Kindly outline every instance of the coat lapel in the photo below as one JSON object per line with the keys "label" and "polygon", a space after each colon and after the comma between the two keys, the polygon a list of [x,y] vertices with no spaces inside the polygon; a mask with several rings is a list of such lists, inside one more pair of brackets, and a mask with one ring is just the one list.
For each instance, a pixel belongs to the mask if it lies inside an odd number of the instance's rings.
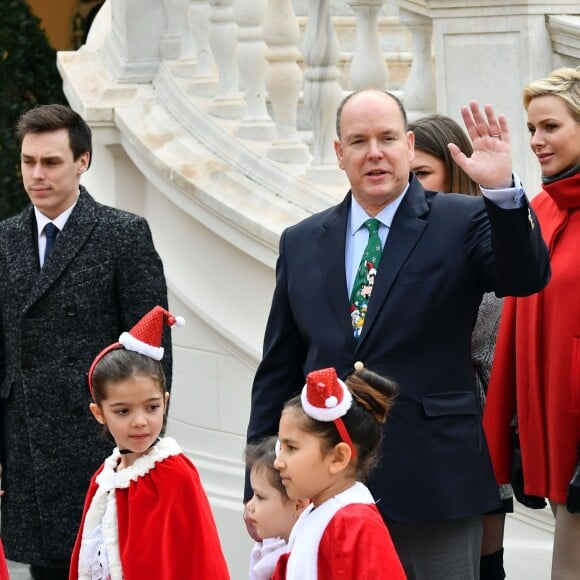
{"label": "coat lapel", "polygon": [[408,190],[403,199],[393,220],[383,252],[378,270],[362,332],[357,346],[357,350],[371,331],[400,270],[420,238],[428,223],[426,216],[429,210],[424,191],[414,176]]}
{"label": "coat lapel", "polygon": [[50,258],[38,274],[24,305],[23,310],[25,311],[41,298],[59,278],[83,246],[96,225],[95,214],[96,203],[81,185],[81,191],[78,201],[63,230],[58,236],[53,247]]}
{"label": "coat lapel", "polygon": [[355,341],[351,323],[349,308],[349,299],[346,285],[345,262],[345,245],[347,221],[351,197],[349,193],[344,200],[330,213],[327,220],[323,223],[321,232],[318,241],[318,258],[329,302],[332,306],[342,331],[351,335],[354,348]]}
{"label": "coat lapel", "polygon": [[10,242],[3,250],[7,255],[5,261],[10,282],[13,286],[16,296],[27,296],[39,273],[39,263],[37,247],[35,217],[32,205],[30,205],[18,215],[18,220],[10,234]]}

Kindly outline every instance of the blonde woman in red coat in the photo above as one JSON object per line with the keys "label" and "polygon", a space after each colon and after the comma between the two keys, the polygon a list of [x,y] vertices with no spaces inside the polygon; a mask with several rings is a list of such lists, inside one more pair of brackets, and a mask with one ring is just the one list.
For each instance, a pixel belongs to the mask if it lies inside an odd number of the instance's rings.
{"label": "blonde woman in red coat", "polygon": [[580,105],[580,69],[564,68],[552,72],[547,78],[535,81],[526,86],[523,93],[524,105],[527,111],[531,147],[541,166],[543,190],[531,201],[541,226],[543,236],[550,251],[552,277],[544,290],[527,298],[505,298],[484,419],[484,425],[498,483],[507,483],[510,479],[512,448],[512,421],[516,415],[521,451],[525,494],[548,499],[555,518],[555,533],[551,580],[580,579],[580,515],[574,506],[566,506],[576,498],[568,492],[578,463],[578,446],[580,442]]}

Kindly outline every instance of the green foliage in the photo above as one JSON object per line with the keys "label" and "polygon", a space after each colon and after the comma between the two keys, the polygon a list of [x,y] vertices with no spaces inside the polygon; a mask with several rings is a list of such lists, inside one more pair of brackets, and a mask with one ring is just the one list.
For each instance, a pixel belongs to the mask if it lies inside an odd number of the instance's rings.
{"label": "green foliage", "polygon": [[14,128],[21,114],[36,105],[54,103],[67,104],[62,88],[62,82],[56,66],[56,53],[51,47],[37,17],[33,15],[26,0],[2,0],[2,7],[0,11],[0,219],[15,214],[25,206],[28,200],[22,186],[20,172],[20,148],[14,133]]}

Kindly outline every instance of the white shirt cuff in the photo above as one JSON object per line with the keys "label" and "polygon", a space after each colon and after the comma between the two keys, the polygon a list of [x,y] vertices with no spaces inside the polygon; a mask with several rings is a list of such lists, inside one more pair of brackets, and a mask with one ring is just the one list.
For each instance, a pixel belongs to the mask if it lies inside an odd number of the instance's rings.
{"label": "white shirt cuff", "polygon": [[502,209],[516,209],[522,207],[523,205],[522,199],[525,194],[519,177],[514,173],[512,174],[514,186],[509,188],[501,189],[487,189],[481,186],[480,185],[481,194]]}

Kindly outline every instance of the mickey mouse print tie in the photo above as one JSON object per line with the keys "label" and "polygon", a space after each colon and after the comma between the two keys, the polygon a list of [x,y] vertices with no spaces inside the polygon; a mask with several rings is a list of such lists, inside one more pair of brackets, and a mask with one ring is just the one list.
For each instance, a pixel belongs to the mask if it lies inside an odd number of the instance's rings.
{"label": "mickey mouse print tie", "polygon": [[353,287],[350,302],[350,309],[351,321],[356,341],[360,338],[371,294],[382,253],[381,241],[378,233],[380,222],[374,218],[370,218],[364,224],[367,228],[369,232],[369,236],[368,241],[360,262]]}

